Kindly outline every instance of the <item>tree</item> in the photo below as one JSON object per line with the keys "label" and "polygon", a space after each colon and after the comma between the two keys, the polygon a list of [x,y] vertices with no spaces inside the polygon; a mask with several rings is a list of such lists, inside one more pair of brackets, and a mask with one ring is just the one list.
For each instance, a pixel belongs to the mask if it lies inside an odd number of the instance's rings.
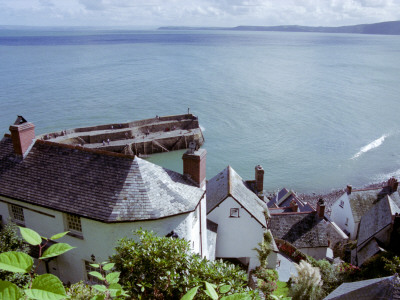
{"label": "tree", "polygon": [[[205,280],[218,286],[222,284],[231,286],[226,295],[244,292],[248,291],[247,284],[247,274],[234,265],[219,261],[209,261],[191,253],[189,243],[182,239],[176,239],[168,237],[159,237],[148,231],[137,230],[134,234],[140,239],[124,238],[120,240],[116,249],[116,254],[111,257],[110,261],[114,263],[116,270],[120,272],[121,283],[126,289],[131,297],[145,299],[179,299],[192,288],[204,285]],[[206,299],[209,297],[204,293],[198,293],[195,299]]]}

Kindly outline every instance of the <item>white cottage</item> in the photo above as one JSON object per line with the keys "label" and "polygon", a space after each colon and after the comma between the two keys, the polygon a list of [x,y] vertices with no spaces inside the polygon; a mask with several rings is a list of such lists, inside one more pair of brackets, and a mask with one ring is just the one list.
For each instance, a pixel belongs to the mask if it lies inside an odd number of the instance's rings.
{"label": "white cottage", "polygon": [[331,219],[353,240],[357,239],[360,221],[364,214],[381,199],[388,195],[396,204],[400,206],[400,196],[398,190],[398,181],[394,178],[390,178],[385,186],[376,188],[358,189],[354,189],[349,185],[343,195],[334,202],[331,209]]}
{"label": "white cottage", "polygon": [[194,252],[208,257],[206,213],[205,172],[206,150],[197,150],[183,154],[184,175],[166,169],[136,157],[132,156],[39,140],[35,140],[34,125],[20,117],[10,128],[11,134],[7,134],[0,142],[0,215],[3,222],[13,221],[20,225],[31,228],[48,237],[63,231],[71,232],[61,240],[78,247],[46,263],[46,269],[52,273],[58,275],[64,283],[90,279],[87,273],[91,270],[89,264],[93,255],[99,261],[107,260],[113,253],[117,240],[125,236],[132,236],[132,231],[141,228],[154,231],[161,236],[173,232],[179,237],[188,240]]}
{"label": "white cottage", "polygon": [[[229,166],[207,182],[207,218],[218,225],[217,229],[216,246],[216,258],[237,259],[244,265],[247,265],[249,270],[255,268],[259,263],[256,250],[254,250],[263,239],[263,234],[267,227],[267,223],[265,213],[269,216],[268,209],[266,205],[256,194],[250,187],[249,183],[245,181]],[[264,178],[259,173],[264,173],[263,169],[258,166],[258,177],[256,168],[256,182],[250,182],[255,183],[256,191],[261,194],[263,184],[259,181]],[[272,264],[275,268],[276,258]]]}

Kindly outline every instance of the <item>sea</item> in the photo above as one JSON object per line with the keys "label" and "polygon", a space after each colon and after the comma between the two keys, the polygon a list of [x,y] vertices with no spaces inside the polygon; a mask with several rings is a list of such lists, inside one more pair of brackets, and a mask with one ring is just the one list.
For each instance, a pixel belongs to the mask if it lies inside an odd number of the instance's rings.
{"label": "sea", "polygon": [[[78,127],[143,119],[163,115],[183,114],[189,112],[198,116],[205,139],[203,148],[207,149],[207,178],[211,179],[230,164],[244,180],[254,179],[255,165],[262,165],[265,171],[265,189],[272,192],[284,187],[303,193],[318,193],[343,188],[348,184],[358,187],[400,176],[400,36],[344,34],[200,30],[192,31],[51,28],[0,30],[0,132],[6,133],[18,114],[35,124],[37,134]],[[167,153],[152,155],[148,160],[182,173],[181,150]]]}

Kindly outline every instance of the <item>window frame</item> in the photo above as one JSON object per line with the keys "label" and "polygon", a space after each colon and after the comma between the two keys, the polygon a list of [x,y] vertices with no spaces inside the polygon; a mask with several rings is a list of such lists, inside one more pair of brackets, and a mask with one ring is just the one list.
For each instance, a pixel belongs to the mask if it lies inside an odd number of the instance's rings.
{"label": "window frame", "polygon": [[[12,222],[20,226],[25,226],[25,220],[24,209],[23,207],[16,204],[9,204],[9,212]],[[22,215],[22,220],[19,218],[18,219],[18,215],[19,213],[21,218]],[[21,211],[16,211],[19,210]],[[17,215],[17,219],[16,217]]]}
{"label": "window frame", "polygon": [[230,218],[240,218],[240,209],[238,208],[230,208]]}
{"label": "window frame", "polygon": [[[83,239],[83,235],[82,226],[81,217],[77,215],[66,213],[64,215],[65,228],[68,232],[69,231],[68,235],[78,238]],[[78,224],[79,225],[78,230],[76,224]],[[77,218],[74,220],[70,220],[74,218]]]}

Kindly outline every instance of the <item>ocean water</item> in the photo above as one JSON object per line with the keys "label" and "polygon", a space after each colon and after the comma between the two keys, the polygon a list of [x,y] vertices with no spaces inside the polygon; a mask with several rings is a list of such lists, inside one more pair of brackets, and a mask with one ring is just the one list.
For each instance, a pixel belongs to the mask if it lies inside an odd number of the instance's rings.
{"label": "ocean water", "polygon": [[[207,31],[166,31],[78,30],[48,31],[44,30],[0,30],[0,130],[5,133],[18,114],[35,123],[37,133],[112,122],[122,122],[162,115],[181,114],[189,110],[198,116],[203,129],[206,142],[203,147],[207,149],[207,177],[211,178],[229,164],[245,179],[253,179],[255,165],[261,164],[265,170],[265,189],[273,191],[286,186],[300,192],[320,192],[343,187],[348,184],[359,186],[388,179],[392,175],[400,178],[400,37],[394,36],[307,33]],[[151,156],[150,160],[176,171],[182,171],[181,151]]]}

